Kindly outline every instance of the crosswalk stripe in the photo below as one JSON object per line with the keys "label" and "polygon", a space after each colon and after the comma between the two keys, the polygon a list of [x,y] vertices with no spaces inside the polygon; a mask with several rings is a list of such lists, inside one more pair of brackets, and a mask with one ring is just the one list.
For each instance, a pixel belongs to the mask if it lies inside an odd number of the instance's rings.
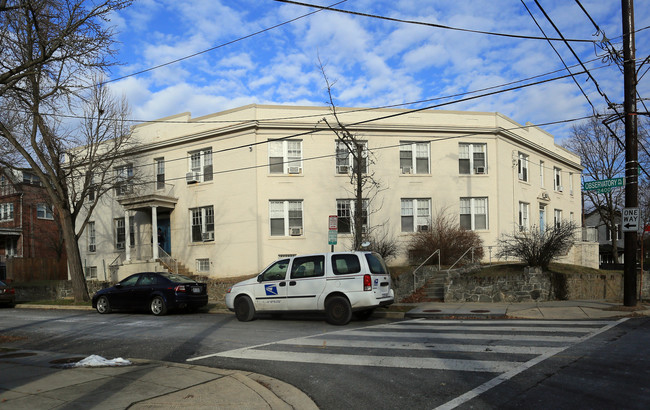
{"label": "crosswalk stripe", "polygon": [[360,340],[325,339],[308,337],[304,337],[277,342],[276,344],[283,345],[318,347],[324,348],[331,347],[370,348],[382,349],[406,350],[444,351],[457,352],[486,353],[511,354],[522,354],[537,355],[552,352],[560,351],[561,348],[551,347],[529,346],[476,345],[454,344],[438,344],[422,343]]}
{"label": "crosswalk stripe", "polygon": [[217,354],[215,356],[234,358],[275,361],[313,363],[336,365],[369,366],[420,369],[465,371],[501,373],[510,371],[520,366],[521,362],[449,359],[410,357],[374,356],[366,355],[349,355],[274,351],[250,349],[239,349]]}
{"label": "crosswalk stripe", "polygon": [[432,339],[481,340],[506,340],[529,341],[537,342],[542,341],[546,342],[573,343],[581,340],[581,337],[563,336],[520,335],[514,336],[510,334],[492,334],[482,333],[478,334],[445,332],[447,333],[434,333],[430,334],[413,332],[397,332],[387,331],[383,332],[367,331],[355,331],[354,336],[373,337],[379,337],[384,338],[388,337],[395,338],[407,338],[426,337]]}
{"label": "crosswalk stripe", "polygon": [[556,333],[560,332],[577,333],[590,333],[598,330],[600,328],[592,327],[538,327],[532,326],[520,327],[514,326],[472,326],[450,325],[446,326],[430,325],[403,325],[398,327],[391,327],[391,329],[424,330],[432,331],[437,330],[472,331],[498,331],[521,332],[551,332]]}
{"label": "crosswalk stripe", "polygon": [[[513,324],[524,325],[562,325],[581,326],[586,325],[605,326],[611,324],[612,320],[581,320],[577,321],[559,320],[520,320],[514,319],[512,320],[489,320],[489,324],[500,325],[509,325]],[[471,320],[447,320],[425,319],[412,319],[412,320],[397,322],[378,326],[385,327],[400,326],[409,325],[415,323],[438,324],[461,324],[470,325],[478,323],[482,325],[485,321]]]}

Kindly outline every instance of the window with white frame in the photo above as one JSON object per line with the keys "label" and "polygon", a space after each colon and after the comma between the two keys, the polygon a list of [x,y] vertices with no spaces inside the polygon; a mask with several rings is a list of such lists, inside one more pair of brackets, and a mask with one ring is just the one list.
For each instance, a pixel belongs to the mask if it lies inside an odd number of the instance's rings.
{"label": "window with white frame", "polygon": [[87,279],[97,279],[97,267],[95,266],[87,266],[84,268],[86,280]]}
{"label": "window with white frame", "polygon": [[196,259],[196,271],[200,273],[208,273],[210,270],[210,259],[208,258],[203,258],[199,259]]}
{"label": "window with white frame", "polygon": [[562,210],[558,209],[555,209],[554,212],[554,225],[556,228],[560,228],[562,221]]}
{"label": "window with white frame", "polygon": [[554,179],[554,191],[560,192],[564,191],[563,190],[561,175],[561,169],[557,167],[553,167]]}
{"label": "window with white frame", "polygon": [[0,204],[0,221],[10,221],[14,219],[14,204],[12,203],[2,203],[4,204]]}
{"label": "window with white frame", "polygon": [[115,188],[116,195],[124,195],[129,194],[133,192],[133,181],[134,173],[132,164],[126,164],[115,168],[116,181]]}
{"label": "window with white frame", "polygon": [[95,174],[88,170],[87,174],[88,184],[87,197],[87,201],[91,203],[95,201],[96,195],[96,189]]}
{"label": "window with white frame", "polygon": [[186,175],[186,181],[188,184],[214,180],[213,179],[213,171],[212,148],[204,148],[202,149],[188,152],[189,160],[189,169]]}
{"label": "window with white frame", "polygon": [[570,195],[573,195],[574,193],[573,177],[573,173],[571,172],[570,171],[568,176],[569,180],[569,190]]}
{"label": "window with white frame", "polygon": [[[623,238],[623,233],[620,224],[616,224],[615,227],[617,240],[622,240]],[[609,224],[605,224],[606,232],[606,240],[608,241],[612,241],[612,232],[610,228]]]}
{"label": "window with white frame", "polygon": [[40,219],[45,219],[52,220],[53,218],[53,209],[51,205],[45,204],[37,204],[37,218]]}
{"label": "window with white frame", "polygon": [[401,199],[401,232],[410,232],[425,231],[430,229],[431,217],[431,198],[407,198],[405,199]]}
{"label": "window with white frame", "polygon": [[486,156],[487,146],[483,143],[459,143],[459,174],[465,175],[484,174],[487,172]]}
{"label": "window with white frame", "polygon": [[88,251],[91,252],[95,252],[96,250],[96,237],[95,222],[93,221],[89,221],[87,226],[88,244]]}
{"label": "window with white frame", "polygon": [[[346,234],[353,233],[354,228],[355,200],[345,199],[339,199],[337,202],[337,208],[338,234]],[[367,232],[368,222],[368,211],[367,213],[368,200],[364,199],[362,205],[362,229]]]}
{"label": "window with white frame", "polygon": [[269,172],[272,174],[302,174],[302,140],[272,140],[268,142],[269,164]]}
{"label": "window with white frame", "polygon": [[303,236],[303,200],[270,200],[269,206],[270,232],[271,236]]}
{"label": "window with white frame", "polygon": [[545,174],[544,167],[544,161],[540,160],[539,167],[539,171],[540,187],[544,188],[544,172]]}
{"label": "window with white frame", "polygon": [[518,160],[517,164],[518,170],[518,179],[527,183],[529,179],[529,166],[528,168],[529,160],[529,156],[519,151],[518,156]]}
{"label": "window with white frame", "polygon": [[521,202],[519,202],[519,230],[522,231],[527,231],[529,228],[529,223],[530,205],[529,203]]}
{"label": "window with white frame", "polygon": [[460,198],[460,225],[462,229],[471,230],[483,230],[488,229],[488,197],[466,197],[464,198]]}
{"label": "window with white frame", "polygon": [[421,143],[400,141],[400,169],[402,174],[430,174],[430,144],[427,142]]}
{"label": "window with white frame", "polygon": [[[356,172],[357,162],[355,158],[358,156],[354,142],[350,141],[345,142],[337,140],[336,143],[336,174],[348,174],[354,172]],[[368,157],[367,141],[357,141],[357,144],[361,146],[361,173],[367,173],[367,155]],[[355,150],[354,153],[350,150]]]}
{"label": "window with white frame", "polygon": [[155,168],[156,178],[156,189],[161,190],[165,188],[165,162],[164,158],[154,158],[155,165],[154,163]]}
{"label": "window with white frame", "polygon": [[[125,218],[116,218],[115,221],[115,245],[117,249],[124,249],[125,247],[126,230],[125,223]],[[129,233],[130,247],[135,247],[135,219],[132,215],[129,218]]]}
{"label": "window with white frame", "polygon": [[214,219],[214,208],[211,204],[210,206],[199,207],[190,209],[191,231],[191,242],[201,242],[214,241],[215,230]]}

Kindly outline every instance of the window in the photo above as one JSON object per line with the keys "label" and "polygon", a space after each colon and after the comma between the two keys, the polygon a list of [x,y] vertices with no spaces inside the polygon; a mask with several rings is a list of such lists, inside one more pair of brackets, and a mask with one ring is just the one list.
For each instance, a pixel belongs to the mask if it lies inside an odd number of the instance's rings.
{"label": "window", "polygon": [[[188,153],[190,161],[188,173],[186,175],[186,181],[188,184],[206,181],[213,181],[212,148],[205,148],[200,150],[192,151]],[[158,169],[157,171],[157,176],[160,175]],[[163,170],[163,176],[164,174],[164,168]]]}
{"label": "window", "polygon": [[95,222],[93,221],[89,221],[87,226],[88,230],[87,232],[88,238],[88,251],[91,252],[95,252],[96,250],[96,239]]}
{"label": "window", "polygon": [[[115,220],[115,236],[116,240],[115,244],[117,249],[125,249],[125,239],[126,235],[125,224],[125,218],[119,218]],[[135,221],[133,216],[129,216],[129,233],[130,247],[135,247]]]}
{"label": "window", "polygon": [[53,210],[51,205],[43,204],[38,204],[37,207],[37,218],[40,219],[47,219],[52,220],[53,218]]}
{"label": "window", "polygon": [[488,199],[485,197],[477,197],[475,198],[472,197],[468,198],[460,198],[460,227],[467,230],[484,230],[488,228]]}
{"label": "window", "polygon": [[0,204],[0,221],[10,221],[14,219],[14,204],[12,203],[2,203],[4,204]]}
{"label": "window", "polygon": [[42,185],[41,184],[40,179],[36,174],[29,172],[24,171],[23,174],[23,183],[38,186]]}
{"label": "window", "polygon": [[199,259],[196,259],[196,271],[199,272],[206,273],[210,271],[210,259],[208,258],[203,258]]}
{"label": "window", "polygon": [[523,153],[519,152],[518,155],[518,163],[517,161],[518,169],[518,176],[519,180],[526,182],[528,182],[528,177],[529,179],[528,173],[528,166],[529,156]]}
{"label": "window", "polygon": [[88,279],[96,279],[97,277],[97,267],[95,266],[87,266],[84,268],[85,272],[85,277]]}
{"label": "window", "polygon": [[540,167],[539,171],[540,183],[540,187],[544,188],[544,161],[541,161],[540,159],[540,163],[539,167]]}
{"label": "window", "polygon": [[554,225],[556,228],[560,228],[562,221],[562,210],[556,209],[554,211]]}
{"label": "window", "polygon": [[338,275],[359,273],[361,270],[360,262],[356,254],[336,254],[331,256],[333,274]]}
{"label": "window", "polygon": [[268,143],[269,157],[269,172],[273,174],[302,174],[302,140],[283,140],[279,141],[275,140]]}
{"label": "window", "polygon": [[165,165],[164,158],[157,158],[153,161],[155,161],[156,181],[156,188],[157,190],[161,190],[165,188]]}
{"label": "window", "polygon": [[409,232],[424,231],[428,230],[431,222],[431,199],[401,199],[401,232]]}
{"label": "window", "polygon": [[[357,163],[354,158],[358,155],[355,151],[354,155],[343,141],[336,141],[336,174],[348,174],[356,171]],[[367,148],[367,141],[357,141],[357,145],[361,145],[362,150],[361,155],[362,160],[361,167],[361,173],[367,173],[367,157],[368,153]],[[353,142],[349,141],[350,147],[352,150],[356,149]]]}
{"label": "window", "polygon": [[540,202],[539,207],[539,225],[540,233],[544,234],[546,223],[546,205]]}
{"label": "window", "polygon": [[459,143],[459,173],[464,175],[479,174],[485,174],[487,170],[486,157],[486,144]]}
{"label": "window", "polygon": [[[355,200],[342,199],[337,201],[338,233],[345,234],[353,233],[354,224]],[[368,211],[367,213],[368,200],[363,200],[362,209],[363,224],[362,225],[364,232],[366,232],[368,225]]]}
{"label": "window", "polygon": [[115,188],[116,195],[124,195],[129,194],[133,192],[133,176],[134,176],[132,163],[126,165],[120,166],[115,168],[116,179],[116,183]]}
{"label": "window", "polygon": [[206,206],[197,208],[190,209],[191,229],[191,241],[194,242],[214,241],[214,211],[213,206]]}
{"label": "window", "polygon": [[529,228],[529,213],[530,205],[529,203],[519,202],[519,230],[522,231],[527,231]]}
{"label": "window", "polygon": [[570,195],[573,195],[574,193],[573,188],[573,173],[570,172],[568,176],[569,180],[569,183]]}
{"label": "window", "polygon": [[290,261],[289,259],[282,259],[275,262],[264,271],[263,273],[258,276],[258,280],[267,281],[284,280],[286,276],[287,269]]}
{"label": "window", "polygon": [[322,255],[315,256],[299,257],[294,259],[291,270],[291,278],[294,279],[324,276],[324,269],[325,257]]}
{"label": "window", "polygon": [[303,201],[286,201],[269,201],[270,232],[271,236],[302,236],[303,234],[302,220],[303,210]]}
{"label": "window", "polygon": [[554,174],[554,190],[558,192],[562,192],[563,190],[561,178],[561,169],[560,169],[556,167],[553,168]]}
{"label": "window", "polygon": [[[617,240],[622,240],[623,238],[623,233],[620,224],[616,224],[615,227]],[[608,241],[612,241],[612,231],[610,230],[610,226],[607,224],[605,224],[606,232],[606,240]]]}
{"label": "window", "polygon": [[429,143],[404,142],[400,142],[400,169],[402,174],[430,174],[429,159]]}
{"label": "window", "polygon": [[88,202],[94,202],[96,197],[96,186],[95,177],[93,173],[89,171],[86,177],[88,181],[87,198]]}

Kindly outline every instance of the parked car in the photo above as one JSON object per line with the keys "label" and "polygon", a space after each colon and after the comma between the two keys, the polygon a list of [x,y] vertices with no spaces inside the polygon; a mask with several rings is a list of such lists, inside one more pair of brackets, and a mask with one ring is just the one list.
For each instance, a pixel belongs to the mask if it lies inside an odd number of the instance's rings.
{"label": "parked car", "polygon": [[226,291],[226,304],[229,310],[234,311],[239,321],[251,321],[257,313],[310,312],[324,312],[329,323],[337,325],[346,325],[354,315],[361,319],[370,318],[375,308],[392,304],[394,300],[394,292],[391,286],[391,279],[388,269],[380,255],[372,252],[337,252],[295,256],[276,260],[256,277],[236,284]]}
{"label": "parked car", "polygon": [[15,289],[12,287],[1,281],[0,282],[0,305],[11,307],[14,307],[16,298],[15,293]]}
{"label": "parked car", "polygon": [[207,285],[182,275],[163,272],[144,272],[134,274],[122,280],[114,286],[97,291],[92,297],[92,306],[101,314],[109,313],[113,310],[149,310],[155,315],[163,315],[172,310],[183,309],[196,310],[206,305],[208,301]]}

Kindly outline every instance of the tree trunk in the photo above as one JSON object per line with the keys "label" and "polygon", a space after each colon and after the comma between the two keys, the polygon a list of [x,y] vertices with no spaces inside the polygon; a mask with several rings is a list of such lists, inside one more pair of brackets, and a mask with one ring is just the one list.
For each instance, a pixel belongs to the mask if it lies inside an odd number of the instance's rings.
{"label": "tree trunk", "polygon": [[74,298],[75,303],[86,302],[90,300],[88,292],[81,259],[73,221],[68,208],[62,207],[64,209],[58,209],[62,232],[63,234],[67,256],[69,273],[71,278]]}

